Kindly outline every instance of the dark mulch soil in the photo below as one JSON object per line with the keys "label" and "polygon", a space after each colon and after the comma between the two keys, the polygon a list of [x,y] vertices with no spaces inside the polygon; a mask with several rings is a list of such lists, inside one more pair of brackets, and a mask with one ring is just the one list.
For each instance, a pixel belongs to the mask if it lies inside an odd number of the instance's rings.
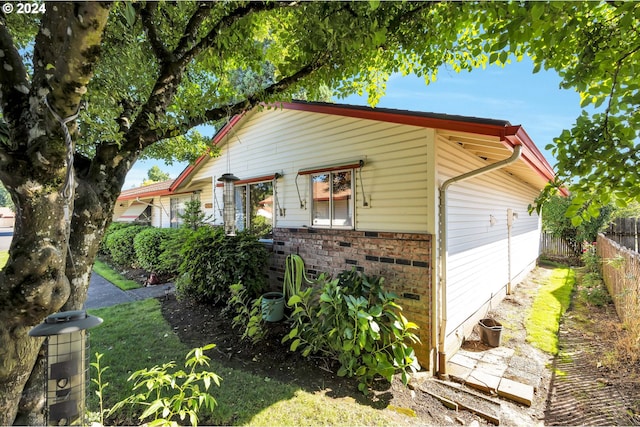
{"label": "dark mulch soil", "polygon": [[[378,409],[393,409],[401,424],[434,425],[467,425],[474,420],[486,424],[471,413],[450,411],[437,400],[420,391],[405,387],[396,377],[391,385],[383,379],[375,383],[373,392],[367,397],[357,390],[357,381],[336,376],[337,366],[328,361],[318,358],[303,358],[299,353],[289,352],[289,344],[281,344],[281,338],[290,330],[285,322],[269,324],[268,339],[254,346],[249,340],[240,340],[241,332],[231,328],[231,315],[221,307],[203,304],[186,300],[181,301],[171,295],[162,300],[162,314],[184,343],[191,347],[201,346],[210,343],[215,343],[216,347],[209,355],[213,359],[226,366],[250,372],[259,376],[267,376],[285,383],[293,384],[307,391],[323,393],[332,398],[350,398]],[[414,411],[415,417],[405,415]]]}

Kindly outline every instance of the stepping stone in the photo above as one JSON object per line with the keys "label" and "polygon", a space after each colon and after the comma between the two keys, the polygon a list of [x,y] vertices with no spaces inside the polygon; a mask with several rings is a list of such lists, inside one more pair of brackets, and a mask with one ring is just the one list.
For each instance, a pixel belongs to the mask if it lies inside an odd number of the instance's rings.
{"label": "stepping stone", "polygon": [[515,351],[514,349],[505,347],[497,347],[486,351],[486,353],[492,355],[500,357],[507,359],[509,359],[514,356]]}
{"label": "stepping stone", "polygon": [[502,378],[498,387],[498,395],[507,399],[523,404],[527,406],[531,406],[534,395],[534,389],[532,386],[524,384],[504,378]]}
{"label": "stepping stone", "polygon": [[469,386],[490,394],[495,393],[500,383],[501,378],[497,376],[489,374],[483,371],[478,369],[474,369],[467,379],[465,384]]}
{"label": "stepping stone", "polygon": [[450,361],[447,366],[447,369],[449,377],[458,382],[464,383],[467,379],[471,373],[473,369]]}
{"label": "stepping stone", "polygon": [[507,365],[505,359],[500,359],[495,362],[488,362],[483,359],[476,364],[476,369],[482,370],[484,372],[501,378],[507,369]]}
{"label": "stepping stone", "polygon": [[456,353],[449,359],[449,363],[454,363],[458,365],[466,367],[471,369],[475,368],[476,364],[477,364],[477,360],[460,353]]}

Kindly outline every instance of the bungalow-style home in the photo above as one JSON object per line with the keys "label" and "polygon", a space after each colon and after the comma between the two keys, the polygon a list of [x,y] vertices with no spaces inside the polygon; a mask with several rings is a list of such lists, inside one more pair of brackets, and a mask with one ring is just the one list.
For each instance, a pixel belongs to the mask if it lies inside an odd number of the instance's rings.
{"label": "bungalow-style home", "polygon": [[539,251],[540,217],[528,213],[528,207],[555,173],[521,126],[513,126],[508,121],[356,106],[294,101],[269,108],[258,108],[231,119],[215,136],[213,142],[222,149],[220,157],[202,156],[165,189],[146,188],[147,193],[124,192],[120,199],[133,215],[150,207],[152,223],[165,228],[177,223],[174,215],[183,201],[198,196],[206,213],[230,232],[260,225],[273,247],[269,274],[275,287],[281,284],[286,256],[294,252],[303,257],[309,275],[355,268],[371,275],[384,275],[387,287],[397,294],[406,317],[419,325],[421,344],[415,348],[422,367],[445,374],[446,363],[479,321],[535,266]]}

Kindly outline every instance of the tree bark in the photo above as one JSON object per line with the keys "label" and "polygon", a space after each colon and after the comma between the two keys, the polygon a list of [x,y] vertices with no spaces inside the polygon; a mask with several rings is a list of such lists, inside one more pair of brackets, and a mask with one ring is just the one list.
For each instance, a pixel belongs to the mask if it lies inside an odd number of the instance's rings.
{"label": "tree bark", "polygon": [[[76,112],[92,73],[108,14],[105,3],[48,3],[48,12],[43,16],[34,56],[33,80],[27,79],[24,65],[3,23],[0,27],[0,48],[3,52],[2,62],[3,72],[0,78],[0,102],[10,134],[11,144],[0,148],[0,177],[11,195],[16,208],[16,221],[8,262],[0,274],[0,425],[10,425],[15,422],[43,424],[39,412],[42,408],[42,377],[33,376],[23,406],[19,407],[23,391],[34,369],[43,340],[28,336],[29,330],[43,321],[45,317],[65,307],[79,307],[80,298],[69,299],[73,288],[86,289],[88,285],[87,261],[78,256],[79,271],[86,271],[82,275],[69,274],[69,258],[75,258],[68,242],[79,243],[73,228],[77,222],[73,199],[74,189],[66,170],[71,164],[67,154],[73,149],[62,126],[66,126],[72,135],[76,129],[73,123],[63,124],[58,119],[71,116]],[[82,245],[81,252],[95,255],[90,238],[83,238],[91,244]],[[85,198],[80,196],[78,203],[82,207]]]}

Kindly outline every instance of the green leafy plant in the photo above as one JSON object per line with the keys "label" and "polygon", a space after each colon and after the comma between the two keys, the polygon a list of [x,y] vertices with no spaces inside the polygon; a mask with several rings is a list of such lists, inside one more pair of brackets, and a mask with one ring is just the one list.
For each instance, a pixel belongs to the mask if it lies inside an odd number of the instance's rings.
{"label": "green leafy plant", "polygon": [[95,352],[96,362],[91,362],[90,365],[92,367],[96,370],[96,374],[97,378],[91,378],[91,382],[93,382],[96,386],[95,394],[97,395],[99,402],[99,409],[98,420],[100,425],[104,425],[104,420],[105,414],[109,412],[109,410],[104,408],[104,390],[109,386],[109,382],[103,382],[102,377],[103,373],[110,367],[101,367],[100,362],[103,354]]}
{"label": "green leafy plant", "polygon": [[253,343],[257,343],[265,337],[266,333],[264,326],[264,321],[262,318],[262,303],[261,298],[251,299],[246,289],[243,284],[238,283],[230,286],[231,296],[227,303],[227,308],[234,313],[232,324],[233,328],[238,328],[243,332],[242,339],[251,339]]}
{"label": "green leafy plant", "polygon": [[102,239],[99,251],[105,255],[109,255],[110,251],[107,244],[108,237],[115,232],[128,227],[136,226],[138,225],[130,223],[124,222],[112,222],[106,229]]}
{"label": "green leafy plant", "polygon": [[[142,230],[133,238],[133,244],[138,264],[143,268],[147,270],[162,273],[175,273],[179,264],[177,261],[165,262],[169,260],[179,260],[179,247],[174,250],[170,244],[164,243],[174,239],[179,238],[178,234],[185,234],[180,229],[170,228],[160,228],[150,227]],[[169,250],[170,254],[163,256]]]}
{"label": "green leafy plant", "polygon": [[338,376],[358,377],[360,391],[367,393],[369,387],[376,376],[381,376],[390,381],[396,372],[400,372],[404,384],[408,383],[410,373],[415,372],[419,367],[414,351],[407,343],[414,343],[420,341],[414,331],[418,325],[407,320],[401,313],[402,308],[394,302],[395,296],[383,289],[384,278],[380,277],[370,277],[353,270],[333,280],[329,280],[322,274],[318,281],[325,284],[319,289],[309,288],[289,298],[288,304],[295,307],[291,316],[293,322],[291,332],[283,338],[283,342],[291,341],[290,351],[300,350],[305,357],[314,354],[333,359],[339,362]]}
{"label": "green leafy plant", "polygon": [[201,209],[201,203],[199,199],[194,199],[185,203],[185,208],[183,213],[178,215],[183,221],[183,227],[186,227],[195,230],[204,225],[211,220],[212,216],[211,215],[207,216]]}
{"label": "green leafy plant", "polygon": [[203,352],[214,348],[216,344],[211,344],[193,349],[186,355],[185,370],[180,369],[175,370],[176,366],[175,362],[166,363],[161,366],[155,366],[149,369],[144,369],[134,372],[127,381],[136,381],[132,390],[138,392],[115,404],[109,411],[109,415],[126,405],[142,405],[145,409],[139,417],[141,421],[151,419],[146,425],[151,426],[179,426],[177,420],[183,421],[188,417],[192,426],[198,426],[198,415],[201,409],[213,411],[217,403],[215,399],[208,391],[213,383],[220,387],[221,378],[216,374],[209,371],[195,369],[200,366],[209,366],[210,358]]}
{"label": "green leafy plant", "polygon": [[144,226],[134,225],[132,226],[124,227],[109,234],[106,238],[106,246],[113,261],[122,266],[131,266],[137,263],[137,260],[134,245],[134,240],[137,234],[148,227]]}
{"label": "green leafy plant", "polygon": [[262,243],[249,233],[242,232],[235,236],[226,236],[223,229],[218,227],[201,227],[189,237],[182,252],[183,261],[179,269],[180,276],[175,285],[179,295],[215,303],[227,299],[230,295],[230,286],[236,283],[242,283],[246,286],[249,296],[254,297],[260,295],[266,284],[265,271],[268,260],[268,254]]}

